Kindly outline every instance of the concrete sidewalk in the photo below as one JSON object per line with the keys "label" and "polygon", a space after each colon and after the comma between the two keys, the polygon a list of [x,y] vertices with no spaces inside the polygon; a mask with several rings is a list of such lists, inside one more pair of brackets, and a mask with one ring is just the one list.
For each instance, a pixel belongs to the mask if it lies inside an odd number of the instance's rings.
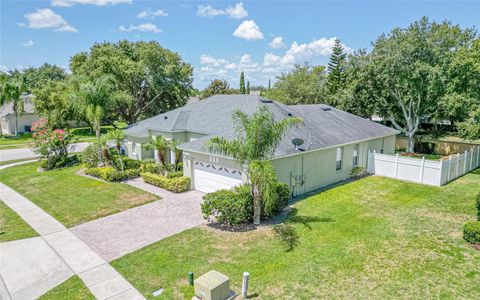
{"label": "concrete sidewalk", "polygon": [[71,229],[75,234],[109,262],[124,255],[190,228],[195,227],[205,222],[201,212],[202,193],[197,191],[189,191],[184,193],[176,194],[148,184],[144,183],[142,177],[124,182],[135,187],[160,196],[160,200],[82,224]]}
{"label": "concrete sidewalk", "polygon": [[[40,234],[41,238],[34,238],[35,242],[28,242],[18,241],[1,244],[2,256],[2,265],[0,273],[3,280],[0,284],[0,291],[3,284],[9,293],[5,296],[5,291],[1,292],[2,296],[14,299],[34,299],[38,297],[38,293],[44,291],[45,287],[37,286],[46,283],[35,279],[35,270],[41,269],[41,265],[48,261],[59,266],[57,267],[59,277],[54,279],[58,281],[69,275],[77,274],[97,299],[145,299],[130,283],[108,264],[106,260],[99,255],[62,224],[24,197],[0,182],[0,192],[2,200],[34,229]],[[36,251],[42,248],[47,257],[23,259],[22,252]],[[59,259],[52,257],[52,253],[46,250],[47,245]],[[27,292],[33,290],[37,291],[34,293]],[[24,270],[21,274],[19,270]]]}

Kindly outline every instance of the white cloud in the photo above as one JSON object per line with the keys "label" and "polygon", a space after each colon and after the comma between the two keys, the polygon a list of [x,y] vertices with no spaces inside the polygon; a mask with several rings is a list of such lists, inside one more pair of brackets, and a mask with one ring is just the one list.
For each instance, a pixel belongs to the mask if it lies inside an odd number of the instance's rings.
{"label": "white cloud", "polygon": [[127,27],[126,27],[122,25],[118,28],[120,31],[127,32],[137,31],[146,32],[160,33],[163,31],[154,24],[150,23],[143,23],[145,24],[140,24],[136,26],[131,24]]}
{"label": "white cloud", "polygon": [[259,40],[264,38],[264,36],[259,27],[253,20],[244,20],[238,27],[235,31],[234,30],[233,36],[244,39],[248,41]]}
{"label": "white cloud", "polygon": [[33,40],[30,40],[24,43],[22,43],[22,46],[26,47],[30,47],[34,45],[34,44]]}
{"label": "white cloud", "polygon": [[122,3],[126,3],[131,4],[133,0],[52,0],[51,3],[52,6],[69,7],[70,7],[76,4],[87,5],[103,6],[120,4]]}
{"label": "white cloud", "polygon": [[197,8],[197,16],[204,17],[208,17],[210,18],[222,15],[225,15],[226,13],[224,10],[220,9],[213,8],[210,4],[206,5],[198,5]]}
{"label": "white cloud", "polygon": [[7,66],[3,65],[0,65],[0,72],[2,72],[6,73],[10,70]]}
{"label": "white cloud", "polygon": [[285,47],[285,44],[283,40],[283,37],[279,36],[273,38],[269,45],[272,49],[276,49]]}
{"label": "white cloud", "polygon": [[27,20],[29,24],[20,23],[19,26],[25,26],[29,28],[38,29],[46,29],[51,28],[56,31],[69,32],[79,32],[75,28],[66,22],[63,17],[57,14],[50,9],[46,8],[47,9],[37,9],[37,11],[32,13],[26,14],[24,16]]}
{"label": "white cloud", "polygon": [[229,6],[226,10],[226,12],[229,16],[230,17],[236,19],[240,19],[244,18],[248,16],[248,12],[245,9],[242,2],[240,2],[235,5],[236,6],[230,7]]}
{"label": "white cloud", "polygon": [[160,9],[156,10],[146,9],[138,14],[137,17],[140,18],[146,18],[153,19],[156,17],[165,17],[169,14],[162,9],[161,11]]}
{"label": "white cloud", "polygon": [[[281,65],[284,66],[290,66],[308,61],[315,57],[320,56],[327,56],[331,54],[334,43],[336,38],[333,37],[329,38],[322,38],[314,40],[309,43],[304,43],[300,44],[294,41],[282,57],[271,53],[266,53],[264,57],[264,65],[267,66]],[[343,45],[346,52],[350,52],[353,50],[345,45]]]}

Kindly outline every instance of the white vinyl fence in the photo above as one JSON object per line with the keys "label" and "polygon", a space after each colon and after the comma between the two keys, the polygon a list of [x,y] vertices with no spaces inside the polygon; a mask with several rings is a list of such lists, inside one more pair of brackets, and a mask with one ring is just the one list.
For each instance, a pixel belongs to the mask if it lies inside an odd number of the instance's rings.
{"label": "white vinyl fence", "polygon": [[394,155],[382,154],[369,151],[368,157],[367,172],[373,174],[404,180],[430,185],[441,186],[471,171],[480,166],[480,145],[462,154],[451,155],[448,160],[444,160],[438,161],[405,157]]}

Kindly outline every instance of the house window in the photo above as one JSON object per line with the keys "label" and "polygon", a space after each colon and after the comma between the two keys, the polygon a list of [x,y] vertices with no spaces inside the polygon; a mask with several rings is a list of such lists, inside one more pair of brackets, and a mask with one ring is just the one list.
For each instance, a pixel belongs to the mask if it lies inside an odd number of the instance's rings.
{"label": "house window", "polygon": [[353,153],[353,167],[354,167],[358,166],[359,148],[359,144],[355,144],[354,146]]}
{"label": "house window", "polygon": [[336,150],[336,169],[337,171],[342,169],[343,150],[343,147],[338,147]]}

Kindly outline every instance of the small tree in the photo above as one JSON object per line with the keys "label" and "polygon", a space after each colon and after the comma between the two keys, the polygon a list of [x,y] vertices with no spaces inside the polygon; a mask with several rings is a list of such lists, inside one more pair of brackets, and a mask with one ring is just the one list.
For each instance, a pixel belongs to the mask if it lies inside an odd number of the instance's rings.
{"label": "small tree", "polygon": [[244,94],[246,93],[245,82],[244,76],[244,72],[241,72],[240,77],[240,87],[239,85],[240,94]]}
{"label": "small tree", "polygon": [[69,132],[62,129],[52,129],[49,125],[47,119],[40,119],[40,120],[32,124],[33,138],[32,146],[35,152],[40,155],[40,159],[42,162],[42,166],[47,169],[52,169],[64,166],[68,163],[68,157],[69,145],[72,141],[72,137]]}
{"label": "small tree", "polygon": [[121,147],[121,145],[124,140],[124,131],[120,129],[114,129],[107,133],[107,136],[109,140],[114,140],[118,152],[120,153]]}
{"label": "small tree", "polygon": [[250,180],[254,202],[254,224],[259,224],[260,220],[262,203],[262,195],[268,198],[271,194],[269,182],[271,175],[271,168],[266,164],[269,164],[268,160],[272,157],[275,151],[287,130],[295,124],[301,122],[301,119],[294,117],[288,117],[278,121],[274,119],[273,115],[270,111],[267,106],[261,106],[251,117],[243,112],[239,111],[234,112],[233,117],[237,130],[237,139],[229,140],[222,137],[213,137],[207,144],[209,151],[216,151],[233,157],[238,163],[243,164],[248,163],[250,167]]}
{"label": "small tree", "polygon": [[174,152],[175,156],[175,171],[178,171],[178,165],[182,158],[182,152],[179,148],[178,150],[178,143],[176,140],[172,140],[169,142],[170,150]]}
{"label": "small tree", "polygon": [[246,90],[246,94],[250,94],[250,83],[251,82],[247,81]]}
{"label": "small tree", "polygon": [[150,137],[149,141],[145,144],[145,149],[157,151],[158,157],[161,164],[161,165],[165,165],[165,153],[167,149],[169,149],[170,145],[169,141],[166,140],[164,136],[159,135],[154,138]]}

